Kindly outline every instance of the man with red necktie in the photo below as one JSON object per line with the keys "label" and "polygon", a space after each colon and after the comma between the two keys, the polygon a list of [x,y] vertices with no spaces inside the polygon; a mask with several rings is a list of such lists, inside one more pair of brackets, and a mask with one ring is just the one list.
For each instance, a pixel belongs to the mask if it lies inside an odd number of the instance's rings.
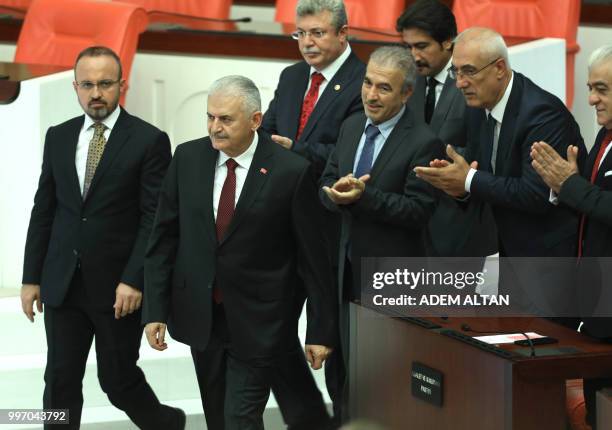
{"label": "man with red necktie", "polygon": [[[545,142],[534,143],[531,153],[533,167],[551,189],[554,203],[564,204],[582,213],[579,231],[578,253],[579,259],[579,279],[578,292],[583,303],[600,306],[600,296],[606,295],[606,268],[598,263],[596,257],[612,257],[612,184],[612,158],[610,154],[612,135],[612,45],[606,45],[594,51],[589,60],[589,104],[595,107],[598,124],[602,127],[596,138],[595,143],[579,173],[577,160],[578,148],[574,146],[567,149],[567,162]],[[595,429],[596,406],[595,395],[596,391],[604,387],[612,387],[612,378],[584,379],[584,390],[587,412],[587,422]],[[612,342],[612,318],[591,317],[585,316],[583,320],[582,332],[597,338]],[[599,307],[598,315],[611,316],[610,310]]]}
{"label": "man with red necktie", "polygon": [[[263,429],[262,415],[271,390],[290,429],[327,429],[330,419],[306,361],[315,369],[320,368],[337,342],[336,301],[333,289],[333,274],[325,240],[319,233],[323,223],[323,207],[318,203],[316,182],[310,162],[276,144],[264,133],[258,132],[262,116],[259,92],[253,82],[241,76],[229,76],[215,81],[209,90],[207,110],[209,136],[182,144],[177,148],[164,183],[145,261],[146,297],[143,307],[146,337],[154,349],[165,350],[166,322],[172,337],[191,346],[208,429]],[[310,300],[305,352],[298,337],[298,322],[305,298]]]}

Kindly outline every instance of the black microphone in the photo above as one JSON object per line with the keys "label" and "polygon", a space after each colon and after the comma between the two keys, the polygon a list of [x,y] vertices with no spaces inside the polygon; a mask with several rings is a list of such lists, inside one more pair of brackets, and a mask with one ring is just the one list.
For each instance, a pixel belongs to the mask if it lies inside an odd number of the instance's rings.
{"label": "black microphone", "polygon": [[228,19],[220,18],[198,17],[195,16],[182,14],[157,10],[149,10],[146,14],[161,14],[181,18],[197,21],[229,23],[235,22],[233,23],[241,22],[245,23],[253,21],[251,17],[233,18],[226,18]]}
{"label": "black microphone", "polygon": [[[507,332],[485,331],[481,331],[473,329],[467,324],[463,323],[461,326],[461,330],[467,332],[471,332],[479,334],[502,334],[500,335],[509,334],[514,334],[511,332]],[[531,358],[536,356],[534,345],[531,338],[523,331],[515,331],[519,333],[524,336],[528,343],[531,350]]]}

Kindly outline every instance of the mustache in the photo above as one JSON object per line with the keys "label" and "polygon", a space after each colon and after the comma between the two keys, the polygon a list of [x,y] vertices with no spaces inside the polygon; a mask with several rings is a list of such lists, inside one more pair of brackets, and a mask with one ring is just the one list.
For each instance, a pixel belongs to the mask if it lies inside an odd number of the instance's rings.
{"label": "mustache", "polygon": [[304,54],[319,54],[322,52],[317,48],[304,48],[302,52]]}
{"label": "mustache", "polygon": [[376,102],[366,100],[366,105],[370,107],[382,107],[382,105]]}
{"label": "mustache", "polygon": [[419,60],[415,62],[415,63],[417,67],[429,67],[429,66],[428,62],[420,60]]}
{"label": "mustache", "polygon": [[227,139],[228,137],[229,136],[225,133],[220,132],[218,133],[213,133],[210,137],[213,139]]}
{"label": "mustache", "polygon": [[88,103],[88,105],[92,105],[94,103],[101,103],[105,105],[107,104],[107,102],[101,98],[97,98],[95,99],[91,99]]}

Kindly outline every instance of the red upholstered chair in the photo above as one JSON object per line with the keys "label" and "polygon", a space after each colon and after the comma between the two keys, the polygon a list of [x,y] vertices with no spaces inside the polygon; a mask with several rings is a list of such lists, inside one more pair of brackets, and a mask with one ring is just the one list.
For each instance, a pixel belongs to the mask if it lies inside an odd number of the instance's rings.
{"label": "red upholstered chair", "polygon": [[[370,0],[344,0],[350,27],[357,27],[376,28],[394,31],[397,19],[404,9],[405,4],[405,0],[386,0],[382,2]],[[296,11],[297,0],[276,0],[276,8],[275,21],[283,23],[295,23]]]}
{"label": "red upholstered chair", "polygon": [[566,105],[571,108],[574,95],[574,65],[575,55],[579,50],[579,46],[576,41],[580,12],[580,0],[454,0],[453,10],[459,31],[475,26],[489,27],[508,37],[542,38],[547,37],[561,38],[566,40]]}
{"label": "red upholstered chair", "polygon": [[24,21],[17,45],[15,61],[19,63],[44,64],[72,67],[79,52],[91,45],[102,45],[113,49],[121,59],[124,79],[128,80],[140,33],[145,30],[148,22],[145,10],[135,5],[115,2],[88,0],[33,0]]}
{"label": "red upholstered chair", "polygon": [[218,19],[225,20],[229,18],[232,0],[114,0],[117,1],[134,4],[143,7],[147,12],[150,22],[158,22],[180,24],[193,29],[224,30],[231,30],[235,27],[230,23],[222,23],[211,21],[205,19]]}

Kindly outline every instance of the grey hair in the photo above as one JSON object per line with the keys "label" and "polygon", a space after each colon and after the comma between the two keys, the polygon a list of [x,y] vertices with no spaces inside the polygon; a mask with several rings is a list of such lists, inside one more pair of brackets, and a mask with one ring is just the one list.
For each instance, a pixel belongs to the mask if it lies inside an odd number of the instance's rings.
{"label": "grey hair", "polygon": [[402,86],[402,94],[414,87],[416,78],[416,68],[415,61],[410,51],[401,46],[383,46],[376,49],[370,56],[369,61],[383,67],[391,68],[400,70],[405,78]]}
{"label": "grey hair", "polygon": [[259,91],[253,81],[246,77],[238,75],[230,75],[221,78],[213,82],[209,89],[209,96],[219,93],[223,93],[223,95],[242,98],[243,103],[242,106],[244,111],[249,115],[253,113],[261,110],[261,99]]}
{"label": "grey hair", "polygon": [[596,49],[590,56],[588,62],[588,67],[589,73],[592,68],[599,65],[604,62],[611,62],[610,67],[612,67],[612,45],[605,45]]}
{"label": "grey hair", "polygon": [[508,68],[510,68],[510,65],[507,46],[501,34],[491,29],[482,27],[473,27],[467,29],[459,34],[454,41],[455,45],[461,42],[473,42],[478,44],[482,56],[489,61],[492,61],[497,58],[503,58]]}
{"label": "grey hair", "polygon": [[297,17],[302,17],[311,15],[315,15],[328,10],[332,16],[331,25],[338,31],[344,26],[348,25],[348,20],[345,6],[343,0],[299,0],[296,7],[296,13]]}

